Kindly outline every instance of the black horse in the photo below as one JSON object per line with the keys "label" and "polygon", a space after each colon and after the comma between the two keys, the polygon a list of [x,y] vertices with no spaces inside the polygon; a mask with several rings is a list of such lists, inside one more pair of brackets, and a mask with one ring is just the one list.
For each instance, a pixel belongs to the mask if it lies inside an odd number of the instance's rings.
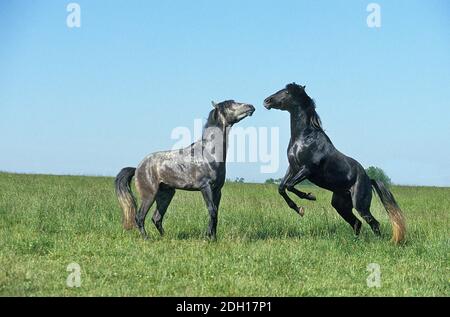
{"label": "black horse", "polygon": [[354,159],[344,155],[336,149],[322,128],[321,121],[315,109],[315,102],[306,94],[305,87],[293,83],[264,100],[264,106],[268,109],[277,109],[290,112],[291,121],[291,137],[288,149],[289,168],[279,187],[279,193],[291,208],[301,215],[305,212],[302,207],[298,207],[289,197],[286,190],[290,191],[302,199],[315,200],[315,196],[296,190],[294,186],[307,179],[318,186],[333,192],[332,205],[345,221],[350,224],[357,236],[360,232],[361,223],[353,213],[352,208],[356,209],[364,220],[368,223],[375,234],[380,235],[379,223],[373,216],[370,211],[372,195],[372,185],[378,194],[390,218],[393,228],[393,241],[397,243],[404,239],[406,231],[404,217],[391,192],[386,188],[382,182],[370,179],[361,165]]}
{"label": "black horse", "polygon": [[[214,108],[210,113],[202,135],[202,139],[183,149],[171,151],[159,152],[148,155],[137,168],[128,167],[121,170],[115,181],[116,194],[123,211],[123,224],[125,229],[131,229],[137,226],[145,240],[147,236],[144,224],[146,216],[153,203],[156,201],[156,208],[152,219],[154,224],[162,236],[164,232],[162,224],[165,213],[177,189],[193,191],[201,191],[210,215],[210,221],[207,234],[211,239],[216,239],[216,232],[218,211],[221,198],[221,190],[225,182],[226,166],[226,155],[229,131],[232,126],[248,116],[252,115],[256,109],[251,105],[230,100],[217,104],[213,103]],[[136,203],[130,188],[130,183],[134,175],[136,187],[142,201],[138,212],[136,215]]]}

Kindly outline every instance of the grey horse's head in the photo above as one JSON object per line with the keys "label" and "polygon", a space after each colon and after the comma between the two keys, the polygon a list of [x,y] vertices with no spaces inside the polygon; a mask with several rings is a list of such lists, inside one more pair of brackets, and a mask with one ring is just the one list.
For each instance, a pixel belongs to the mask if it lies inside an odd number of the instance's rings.
{"label": "grey horse's head", "polygon": [[310,99],[305,90],[306,86],[301,86],[294,83],[288,84],[285,88],[280,90],[274,94],[270,96],[264,100],[264,105],[266,109],[276,109],[288,111],[295,107],[299,107],[308,106]]}
{"label": "grey horse's head", "polygon": [[255,110],[254,106],[250,104],[237,102],[233,100],[229,100],[219,103],[212,102],[214,109],[212,113],[215,120],[221,122],[225,126],[231,126],[237,123],[247,117],[252,115]]}

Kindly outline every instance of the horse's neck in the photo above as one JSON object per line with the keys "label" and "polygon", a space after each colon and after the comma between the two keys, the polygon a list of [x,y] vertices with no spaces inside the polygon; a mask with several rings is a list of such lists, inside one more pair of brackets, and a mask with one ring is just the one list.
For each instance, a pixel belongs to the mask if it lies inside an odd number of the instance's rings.
{"label": "horse's neck", "polygon": [[303,110],[299,109],[295,109],[295,110],[290,111],[290,118],[291,136],[291,140],[297,139],[305,135],[305,134],[309,129],[309,123],[307,119],[307,115]]}
{"label": "horse's neck", "polygon": [[228,145],[229,127],[222,126],[218,125],[212,125],[210,126],[206,126],[203,132],[202,139],[203,146],[204,150],[209,157],[213,160],[217,162],[225,162],[226,158]]}

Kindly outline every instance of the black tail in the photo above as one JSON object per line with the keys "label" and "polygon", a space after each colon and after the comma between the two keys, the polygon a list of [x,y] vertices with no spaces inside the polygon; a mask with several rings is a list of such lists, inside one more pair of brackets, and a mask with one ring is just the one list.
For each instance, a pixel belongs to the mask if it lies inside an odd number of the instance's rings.
{"label": "black tail", "polygon": [[136,210],[136,201],[131,190],[130,185],[131,181],[135,174],[136,168],[128,167],[121,170],[117,176],[115,180],[115,189],[118,200],[121,207],[123,211],[123,225],[126,230],[132,229],[137,226],[135,220]]}
{"label": "black tail", "polygon": [[397,203],[394,197],[390,191],[385,186],[381,181],[371,180],[372,185],[376,191],[382,202],[389,216],[392,225],[393,235],[392,239],[396,244],[404,240],[406,235],[406,228],[405,219],[402,212]]}

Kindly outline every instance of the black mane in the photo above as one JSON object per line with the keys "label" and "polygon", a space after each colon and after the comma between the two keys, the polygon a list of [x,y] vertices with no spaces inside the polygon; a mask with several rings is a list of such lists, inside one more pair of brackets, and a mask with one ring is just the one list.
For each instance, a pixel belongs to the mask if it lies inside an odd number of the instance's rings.
{"label": "black mane", "polygon": [[314,100],[308,97],[310,100],[310,104],[308,108],[307,109],[307,113],[309,122],[313,128],[323,131],[322,123],[320,117],[316,111],[316,106]]}
{"label": "black mane", "polygon": [[320,118],[318,114],[315,109],[316,109],[316,105],[313,99],[308,96],[306,92],[304,87],[296,84],[297,83],[291,83],[286,86],[286,89],[300,101],[302,105],[302,107],[305,111],[307,116],[307,120],[312,127],[318,130],[323,131],[322,123]]}

